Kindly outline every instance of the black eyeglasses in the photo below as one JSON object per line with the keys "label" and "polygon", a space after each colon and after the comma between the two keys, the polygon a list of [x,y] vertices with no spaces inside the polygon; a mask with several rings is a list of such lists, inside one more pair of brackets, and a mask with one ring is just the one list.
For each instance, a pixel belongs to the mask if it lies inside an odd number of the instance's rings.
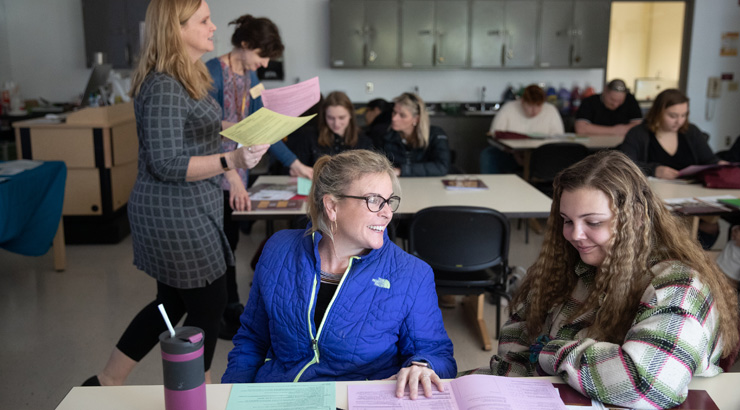
{"label": "black eyeglasses", "polygon": [[367,206],[368,210],[372,212],[379,212],[387,204],[389,205],[392,212],[395,212],[399,207],[401,198],[397,196],[392,196],[386,199],[379,195],[358,196],[342,195],[338,195],[338,197],[343,198],[361,199],[365,201]]}

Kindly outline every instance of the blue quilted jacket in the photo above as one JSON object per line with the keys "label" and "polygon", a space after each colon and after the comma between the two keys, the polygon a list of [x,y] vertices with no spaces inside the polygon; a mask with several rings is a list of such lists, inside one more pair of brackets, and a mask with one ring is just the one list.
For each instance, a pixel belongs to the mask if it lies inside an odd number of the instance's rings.
{"label": "blue quilted jacket", "polygon": [[445,331],[437,301],[432,270],[427,264],[403,251],[385,236],[383,246],[360,257],[353,257],[320,324],[313,323],[315,301],[320,283],[319,232],[308,236],[304,230],[284,230],[275,234],[267,243],[258,264],[246,308],[241,318],[241,327],[233,340],[235,347],[229,354],[228,366],[221,383],[312,381],[348,380],[377,380],[392,376],[412,361],[425,360],[442,379],[456,376],[456,365],[453,355],[453,346]]}

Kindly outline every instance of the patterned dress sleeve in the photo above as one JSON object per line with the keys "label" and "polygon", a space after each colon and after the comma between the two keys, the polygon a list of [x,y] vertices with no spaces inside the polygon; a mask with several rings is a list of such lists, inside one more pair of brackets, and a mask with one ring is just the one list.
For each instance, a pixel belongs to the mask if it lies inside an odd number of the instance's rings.
{"label": "patterned dress sleeve", "polygon": [[654,279],[643,295],[638,313],[622,344],[607,343],[590,338],[575,340],[553,340],[545,346],[539,357],[539,365],[548,374],[561,376],[567,383],[587,396],[606,403],[640,409],[670,408],[681,404],[686,398],[692,375],[713,376],[722,371],[718,366],[722,343],[717,336],[718,318],[708,287],[699,281],[695,271],[677,261],[665,261],[653,266]]}

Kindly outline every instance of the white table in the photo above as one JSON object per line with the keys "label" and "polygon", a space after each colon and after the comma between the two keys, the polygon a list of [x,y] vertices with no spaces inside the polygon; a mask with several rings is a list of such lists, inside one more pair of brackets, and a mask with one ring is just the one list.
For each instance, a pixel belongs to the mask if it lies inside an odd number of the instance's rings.
{"label": "white table", "polygon": [[504,149],[521,152],[523,155],[523,175],[525,179],[529,179],[529,167],[532,150],[546,144],[567,142],[576,143],[586,146],[589,150],[598,150],[612,148],[619,146],[624,141],[624,136],[580,136],[574,137],[540,138],[516,139],[497,139],[490,137],[488,140],[491,145]]}
{"label": "white table", "polygon": [[[516,175],[509,174],[499,175],[450,175],[443,177],[408,177],[400,178],[401,192],[401,202],[395,217],[410,217],[420,210],[432,206],[474,206],[490,208],[497,210],[509,218],[545,218],[550,214],[551,199]],[[305,204],[300,210],[274,210],[233,212],[233,219],[269,219],[282,218],[306,214]],[[443,186],[441,179],[467,178],[480,178],[490,189],[477,191],[460,191],[446,190]],[[292,179],[287,176],[260,176],[254,184],[286,184]]]}
{"label": "white table", "polygon": [[[56,410],[95,410],[103,408],[109,410],[164,410],[164,399],[163,386],[153,386],[92,387],[74,387],[59,405]],[[689,385],[689,389],[706,390],[721,410],[735,410],[740,409],[740,393],[737,388],[740,384],[740,373],[725,373],[712,378],[694,377]],[[232,385],[228,384],[213,384],[207,386],[207,401],[209,410],[225,410]],[[336,407],[347,410],[347,385],[351,383],[394,383],[392,382],[376,381],[372,382],[336,382]],[[547,377],[551,382],[562,383],[561,379],[554,377]]]}
{"label": "white table", "polygon": [[[740,198],[740,189],[714,189],[706,188],[700,184],[694,183],[690,184],[682,180],[662,180],[650,177],[649,182],[651,188],[657,196],[664,200],[667,199],[684,198],[705,197],[728,195]],[[691,232],[695,235],[697,234],[700,216],[688,216],[690,225]]]}

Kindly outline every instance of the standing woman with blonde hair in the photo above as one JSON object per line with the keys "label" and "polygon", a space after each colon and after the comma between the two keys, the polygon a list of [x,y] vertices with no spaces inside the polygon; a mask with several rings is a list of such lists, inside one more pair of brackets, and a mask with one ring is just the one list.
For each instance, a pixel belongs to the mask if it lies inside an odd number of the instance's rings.
{"label": "standing woman with blonde hair", "polygon": [[552,208],[541,252],[512,302],[513,314],[502,329],[498,352],[489,362],[492,374],[508,376],[560,376],[571,386],[585,395],[605,403],[641,409],[670,408],[681,404],[686,398],[691,377],[710,377],[721,373],[720,359],[737,353],[738,335],[738,315],[736,293],[715,263],[707,257],[682,221],[667,210],[661,199],[654,194],[638,167],[623,154],[615,151],[601,151],[568,168],[555,178]]}
{"label": "standing woman with blonde hair", "polygon": [[409,176],[443,176],[449,172],[450,164],[450,153],[447,135],[440,127],[430,125],[429,118],[424,101],[418,95],[411,93],[404,93],[394,99],[394,105],[391,124],[391,130],[382,138],[382,149],[395,168],[396,175],[404,177]]}
{"label": "standing woman with blonde hair", "polygon": [[158,342],[158,335],[167,329],[156,305],[163,304],[172,322],[176,323],[187,313],[184,325],[198,327],[205,331],[204,354],[206,382],[210,382],[210,366],[217,338],[219,320],[226,304],[225,267],[233,258],[222,225],[222,195],[220,185],[222,174],[236,168],[250,168],[256,165],[269,146],[265,145],[245,147],[220,155],[220,108],[208,94],[211,79],[200,57],[213,49],[213,34],[216,28],[211,21],[207,2],[199,0],[152,0],[146,12],[146,43],[138,67],[133,76],[132,91],[139,144],[138,174],[128,205],[134,253],[134,265],[156,279],[157,298],[139,312],[121,337],[102,372],[88,379],[83,385],[121,385],[136,365]]}

